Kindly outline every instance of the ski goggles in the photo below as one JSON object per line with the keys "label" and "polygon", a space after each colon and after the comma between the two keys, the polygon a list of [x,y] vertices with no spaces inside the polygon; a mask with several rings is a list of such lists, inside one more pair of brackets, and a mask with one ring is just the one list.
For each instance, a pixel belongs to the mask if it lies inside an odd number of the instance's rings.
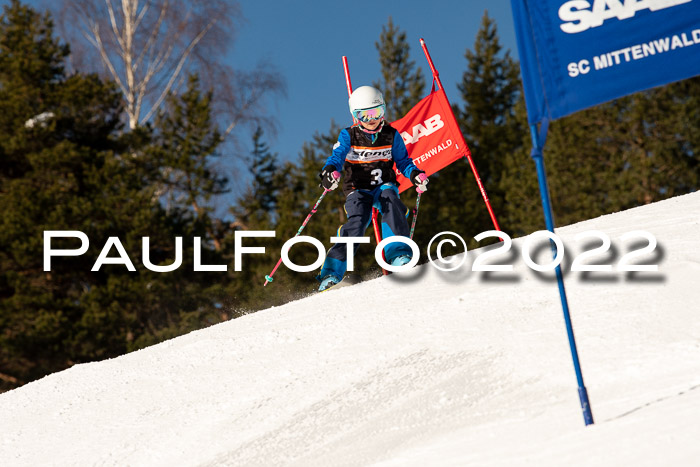
{"label": "ski goggles", "polygon": [[385,112],[385,105],[381,105],[367,109],[362,109],[353,111],[353,116],[358,120],[367,123],[372,121],[381,120],[384,118]]}

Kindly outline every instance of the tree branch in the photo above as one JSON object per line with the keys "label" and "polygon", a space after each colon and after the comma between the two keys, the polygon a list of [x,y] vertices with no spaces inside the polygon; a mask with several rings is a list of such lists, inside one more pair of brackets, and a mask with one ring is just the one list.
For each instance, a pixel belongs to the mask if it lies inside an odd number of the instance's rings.
{"label": "tree branch", "polygon": [[145,117],[141,121],[142,123],[148,120],[153,114],[167,95],[180,72],[185,62],[192,50],[213,26],[217,20],[213,18],[207,25],[191,42],[183,53],[165,88],[163,90],[158,98]]}

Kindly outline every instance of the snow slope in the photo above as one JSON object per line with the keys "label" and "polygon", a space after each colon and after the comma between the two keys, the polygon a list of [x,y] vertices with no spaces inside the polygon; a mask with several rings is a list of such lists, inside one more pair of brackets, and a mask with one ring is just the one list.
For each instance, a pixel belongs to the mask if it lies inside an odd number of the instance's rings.
{"label": "snow slope", "polygon": [[[464,268],[445,274],[426,264],[405,275],[395,275],[324,293],[205,329],[110,361],[79,365],[0,396],[0,458],[3,465],[120,465],[351,466],[360,465],[619,466],[698,465],[700,454],[700,262],[700,192],[557,229],[571,257],[584,246],[573,239],[577,233],[597,228],[612,237],[613,251],[597,260],[614,264],[632,245],[618,238],[630,230],[647,230],[659,241],[656,250],[639,261],[660,264],[658,273],[566,273],[566,285],[583,370],[596,424],[584,427],[556,283],[528,268],[519,256],[524,238],[514,242],[513,254],[499,257],[516,265],[512,273],[479,273],[469,271],[476,252],[469,252]],[[548,262],[549,248],[540,248],[539,263]]]}

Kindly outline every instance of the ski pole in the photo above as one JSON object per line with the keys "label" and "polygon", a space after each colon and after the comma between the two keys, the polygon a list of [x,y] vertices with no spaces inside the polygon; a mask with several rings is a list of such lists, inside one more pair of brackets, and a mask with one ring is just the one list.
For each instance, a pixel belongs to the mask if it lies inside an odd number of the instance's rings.
{"label": "ski pole", "polygon": [[[372,222],[373,228],[375,235],[375,239],[378,246],[382,240],[381,235],[381,231],[379,226],[378,219],[379,210],[376,207],[372,207]],[[386,263],[386,256],[384,250],[382,250],[382,258]],[[386,269],[382,268],[383,275],[387,275],[390,273]]]}
{"label": "ski pole", "polygon": [[412,239],[414,234],[419,206],[420,201],[422,193],[420,191],[417,196],[416,203],[416,205],[413,211],[413,218],[410,233],[410,237],[408,238]]}
{"label": "ski pole", "polygon": [[[295,238],[300,235],[302,231],[309,221],[313,214],[315,214],[318,207],[321,202],[325,196],[330,190],[324,189],[323,193],[317,201],[297,232],[293,238]],[[265,276],[265,282],[262,286],[266,286],[268,282],[272,282],[273,278],[272,277],[282,262],[282,258],[280,258],[270,274]]]}

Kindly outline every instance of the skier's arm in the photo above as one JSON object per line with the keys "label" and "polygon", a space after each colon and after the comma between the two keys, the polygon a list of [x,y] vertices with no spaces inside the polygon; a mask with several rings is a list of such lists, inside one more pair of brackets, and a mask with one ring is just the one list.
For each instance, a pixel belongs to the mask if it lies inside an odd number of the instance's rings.
{"label": "skier's arm", "polygon": [[396,130],[392,146],[392,154],[397,168],[405,177],[410,178],[411,173],[415,170],[419,170],[412,160],[409,156],[405,145],[400,133]]}
{"label": "skier's arm", "polygon": [[331,156],[325,161],[324,168],[329,165],[334,167],[338,171],[342,171],[344,166],[346,156],[350,150],[351,144],[350,134],[347,129],[343,129],[340,133],[337,141],[333,148]]}

